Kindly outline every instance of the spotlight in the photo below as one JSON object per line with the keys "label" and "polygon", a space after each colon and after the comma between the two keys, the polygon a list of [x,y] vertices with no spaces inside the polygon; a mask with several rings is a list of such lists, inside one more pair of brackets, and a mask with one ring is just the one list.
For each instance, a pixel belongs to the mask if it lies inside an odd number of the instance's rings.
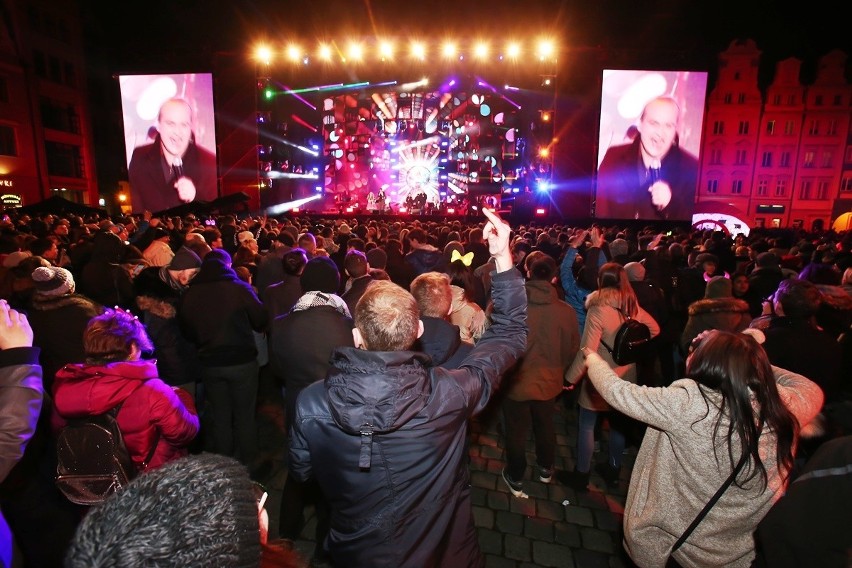
{"label": "spotlight", "polygon": [[422,61],[425,57],[426,53],[426,49],[424,44],[420,42],[413,42],[411,45],[411,56]]}
{"label": "spotlight", "polygon": [[508,57],[513,58],[517,58],[520,54],[520,46],[515,42],[513,42],[508,45],[507,49],[507,53]]}
{"label": "spotlight", "polygon": [[379,52],[380,56],[383,61],[389,59],[393,57],[394,47],[392,43],[388,41],[381,41],[379,48]]}
{"label": "spotlight", "polygon": [[541,114],[541,118],[542,122],[550,122],[551,118],[551,113],[547,111],[543,111]]}
{"label": "spotlight", "polygon": [[289,45],[286,50],[286,54],[287,58],[291,61],[298,61],[301,57],[302,53],[299,47],[295,45]]}
{"label": "spotlight", "polygon": [[356,61],[360,61],[363,57],[363,47],[357,43],[353,43],[349,45],[348,51],[348,55],[352,60]]}
{"label": "spotlight", "polygon": [[446,42],[442,48],[442,55],[447,58],[454,58],[457,53],[457,49],[456,45],[452,42]]}
{"label": "spotlight", "polygon": [[545,147],[541,147],[539,151],[539,157],[544,158],[548,158],[550,154],[549,149]]}
{"label": "spotlight", "polygon": [[474,50],[474,55],[478,58],[483,59],[487,57],[489,52],[489,48],[488,43],[480,42],[475,45]]}
{"label": "spotlight", "polygon": [[536,208],[535,212],[536,216],[542,216],[546,215],[546,209],[544,208]]}
{"label": "spotlight", "polygon": [[332,50],[330,46],[326,44],[320,44],[318,52],[319,58],[324,61],[330,61],[332,57]]}
{"label": "spotlight", "polygon": [[272,50],[265,46],[259,46],[256,51],[256,58],[261,62],[268,65],[272,58]]}
{"label": "spotlight", "polygon": [[555,51],[554,43],[550,40],[539,40],[537,47],[537,54],[541,60],[554,56]]}

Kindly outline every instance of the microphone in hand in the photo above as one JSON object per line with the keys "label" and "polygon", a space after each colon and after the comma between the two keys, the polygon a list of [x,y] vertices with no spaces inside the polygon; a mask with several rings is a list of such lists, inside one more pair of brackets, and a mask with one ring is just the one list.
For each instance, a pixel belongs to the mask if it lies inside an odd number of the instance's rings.
{"label": "microphone in hand", "polygon": [[182,161],[183,160],[179,157],[174,160],[172,167],[174,182],[184,176],[184,171]]}

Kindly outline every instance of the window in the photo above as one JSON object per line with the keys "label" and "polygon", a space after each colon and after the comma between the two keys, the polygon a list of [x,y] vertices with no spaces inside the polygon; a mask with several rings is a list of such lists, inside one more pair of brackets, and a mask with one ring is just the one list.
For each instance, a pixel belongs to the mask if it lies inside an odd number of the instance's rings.
{"label": "window", "polygon": [[792,94],[788,96],[788,104],[792,106],[796,104],[796,96],[793,94]]}
{"label": "window", "polygon": [[707,192],[709,193],[713,193],[713,194],[717,193],[718,185],[718,180],[714,179],[712,179],[707,181]]}
{"label": "window", "polygon": [[829,168],[832,166],[833,156],[831,150],[826,150],[822,152],[821,163],[821,168]]}
{"label": "window", "polygon": [[828,195],[829,182],[825,181],[820,181],[817,185],[817,190],[815,198],[819,200],[825,200]]}
{"label": "window", "polygon": [[723,98],[724,105],[725,104],[731,104],[732,102],[732,94],[730,93],[726,93]]}
{"label": "window", "polygon": [[781,95],[777,94],[773,97],[773,104],[776,105],[781,105],[782,103],[782,99]]}
{"label": "window", "polygon": [[741,180],[733,180],[731,189],[731,193],[734,194],[741,194],[742,192],[743,181]]}
{"label": "window", "polygon": [[0,125],[0,155],[11,156],[16,156],[18,155],[15,130],[12,126]]}
{"label": "window", "polygon": [[764,167],[771,167],[772,165],[772,152],[767,151],[763,153],[761,164]]}
{"label": "window", "polygon": [[64,84],[70,87],[77,87],[77,75],[76,70],[73,64],[69,62],[64,62]]}
{"label": "window", "polygon": [[722,121],[715,121],[714,123],[713,130],[713,134],[716,135],[720,135],[724,134],[724,122]]}
{"label": "window", "polygon": [[710,160],[710,164],[717,165],[722,164],[722,150],[717,148],[711,149]]}
{"label": "window", "polygon": [[814,106],[823,106],[823,96],[821,95],[816,95],[814,98]]}
{"label": "window", "polygon": [[813,168],[814,166],[815,152],[811,150],[804,152],[803,165],[804,168]]}
{"label": "window", "polygon": [[791,135],[795,134],[795,122],[792,120],[788,120],[785,124],[785,135]]}
{"label": "window", "polygon": [[738,103],[740,104],[744,104],[746,99],[746,95],[744,93],[740,93],[738,96]]}
{"label": "window", "polygon": [[783,151],[780,156],[779,165],[782,167],[790,167],[791,157],[791,153],[788,151]]}
{"label": "window", "polygon": [[842,106],[842,95],[838,94],[834,96],[834,106]]}
{"label": "window", "polygon": [[803,180],[801,186],[800,191],[799,198],[803,200],[807,200],[811,199],[811,186],[812,184],[810,180]]}
{"label": "window", "polygon": [[817,120],[812,120],[809,126],[808,132],[810,136],[815,136],[819,134],[819,121]]}
{"label": "window", "polygon": [[786,197],[786,191],[787,181],[784,179],[778,179],[776,183],[775,192],[775,197]]}
{"label": "window", "polygon": [[79,114],[74,106],[47,99],[43,99],[40,105],[43,125],[47,128],[77,134],[81,134],[81,127]]}
{"label": "window", "polygon": [[747,162],[747,150],[737,150],[736,152],[735,165],[745,165]]}
{"label": "window", "polygon": [[749,122],[747,121],[740,121],[739,126],[739,135],[748,135],[749,131]]}
{"label": "window", "polygon": [[841,179],[840,190],[842,192],[852,192],[852,174],[847,174]]}
{"label": "window", "polygon": [[47,77],[47,70],[46,57],[44,53],[35,49],[33,52],[33,62],[35,73],[38,77],[45,78]]}
{"label": "window", "polygon": [[771,135],[773,135],[775,131],[775,126],[776,122],[772,120],[766,122],[766,134]]}
{"label": "window", "polygon": [[757,196],[766,196],[768,192],[768,188],[769,182],[768,178],[762,178],[758,181],[757,192]]}
{"label": "window", "polygon": [[9,94],[8,86],[8,82],[6,77],[0,76],[0,103],[7,103],[10,101]]}
{"label": "window", "polygon": [[847,146],[845,157],[844,161],[845,163],[852,162],[852,146]]}
{"label": "window", "polygon": [[829,136],[836,136],[837,134],[837,130],[838,126],[837,121],[836,119],[831,119],[833,120],[830,120],[827,126],[826,134]]}
{"label": "window", "polygon": [[83,156],[80,147],[72,145],[48,141],[45,145],[46,152],[48,173],[57,176],[76,178],[80,179],[85,178],[85,172],[83,162]]}
{"label": "window", "polygon": [[48,78],[52,81],[56,83],[62,83],[62,64],[59,58],[52,56],[48,57]]}

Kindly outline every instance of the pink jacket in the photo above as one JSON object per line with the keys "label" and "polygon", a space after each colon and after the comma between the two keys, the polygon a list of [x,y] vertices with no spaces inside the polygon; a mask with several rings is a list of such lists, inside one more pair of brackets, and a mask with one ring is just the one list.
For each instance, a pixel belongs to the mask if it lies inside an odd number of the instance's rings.
{"label": "pink jacket", "polygon": [[139,469],[155,444],[157,445],[148,467],[155,468],[167,462],[187,454],[186,446],[196,437],[199,427],[199,421],[192,397],[185,391],[168,386],[158,378],[155,362],[150,360],[118,362],[102,365],[70,364],[57,372],[54,384],[54,403],[53,426],[58,429],[69,419],[101,414],[123,402],[117,421],[132,459]]}

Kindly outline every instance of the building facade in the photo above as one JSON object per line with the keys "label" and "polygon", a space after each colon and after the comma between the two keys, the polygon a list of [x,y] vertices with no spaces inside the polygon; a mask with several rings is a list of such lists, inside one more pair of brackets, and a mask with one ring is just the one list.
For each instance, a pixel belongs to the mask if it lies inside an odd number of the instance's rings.
{"label": "building facade", "polygon": [[23,205],[35,203],[56,194],[72,201],[97,206],[98,198],[86,82],[85,63],[81,24],[76,2],[45,2],[38,0],[23,2],[3,0],[4,24],[0,31],[0,193],[5,203],[11,204],[18,198]]}
{"label": "building facade", "polygon": [[823,229],[843,213],[852,210],[852,145],[850,141],[850,120],[852,116],[852,88],[845,79],[846,53],[835,50],[819,59],[815,80],[809,86],[801,83],[801,60],[791,58],[777,63],[773,80],[764,93],[759,90],[758,75],[761,53],[752,40],[732,42],[727,51],[720,54],[718,79],[708,98],[697,202],[706,205],[720,204],[737,209],[741,219],[753,226]]}

